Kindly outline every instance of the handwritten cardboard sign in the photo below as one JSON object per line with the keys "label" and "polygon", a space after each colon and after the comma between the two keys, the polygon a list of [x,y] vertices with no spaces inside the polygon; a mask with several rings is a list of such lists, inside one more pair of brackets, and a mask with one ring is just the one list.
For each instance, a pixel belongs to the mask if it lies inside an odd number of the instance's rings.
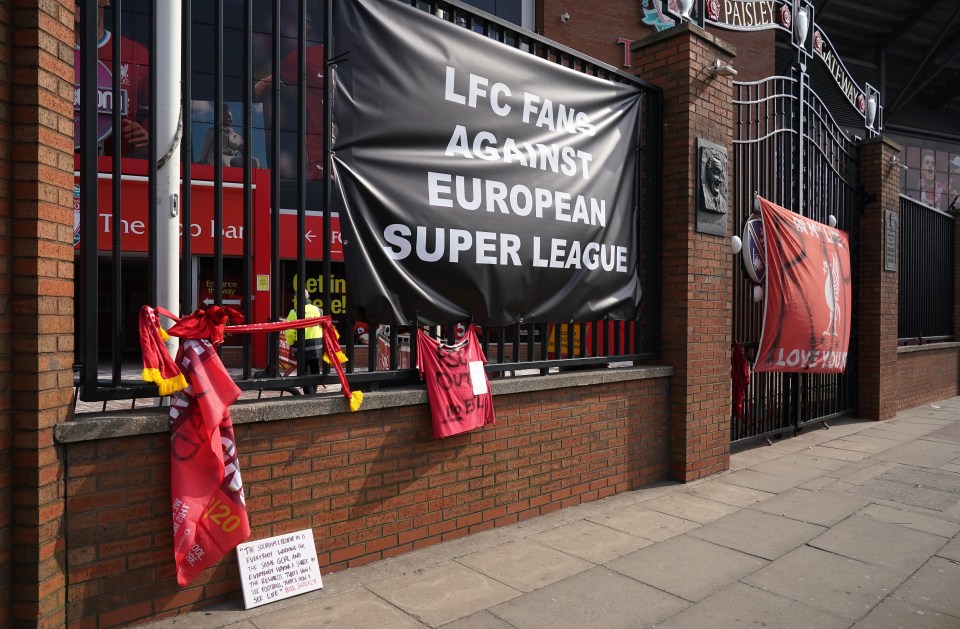
{"label": "handwritten cardboard sign", "polygon": [[258,606],[322,588],[322,581],[311,528],[300,531],[244,543],[236,546],[246,609]]}

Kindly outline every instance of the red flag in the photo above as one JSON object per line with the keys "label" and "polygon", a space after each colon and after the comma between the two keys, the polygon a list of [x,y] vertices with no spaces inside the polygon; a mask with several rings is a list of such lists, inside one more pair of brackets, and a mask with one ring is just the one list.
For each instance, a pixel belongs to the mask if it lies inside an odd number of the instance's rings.
{"label": "red flag", "polygon": [[216,562],[250,536],[250,526],[245,504],[229,407],[241,393],[223,366],[213,346],[207,340],[183,340],[177,362],[190,385],[172,398],[169,416],[171,435],[171,479],[174,543],[178,583],[184,587],[201,571]]}
{"label": "red flag", "polygon": [[766,284],[763,326],[754,372],[842,373],[845,369],[849,345],[851,309],[851,276],[849,242],[846,233],[789,211],[760,197],[761,212],[765,239]]}

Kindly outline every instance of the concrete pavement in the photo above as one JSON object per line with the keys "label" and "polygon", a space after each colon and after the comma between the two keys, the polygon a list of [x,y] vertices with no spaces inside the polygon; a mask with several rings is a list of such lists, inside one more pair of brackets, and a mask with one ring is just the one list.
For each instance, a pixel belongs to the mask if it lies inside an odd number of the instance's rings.
{"label": "concrete pavement", "polygon": [[690,484],[668,483],[622,494],[353,569],[323,575],[324,589],[245,611],[242,600],[148,624],[151,629],[181,628],[286,629],[322,627],[392,629],[435,627],[473,629],[618,627],[721,628],[754,625],[771,627],[960,628],[960,396],[906,411],[889,421],[840,420],[827,429],[812,424],[801,435],[734,454],[730,471]]}

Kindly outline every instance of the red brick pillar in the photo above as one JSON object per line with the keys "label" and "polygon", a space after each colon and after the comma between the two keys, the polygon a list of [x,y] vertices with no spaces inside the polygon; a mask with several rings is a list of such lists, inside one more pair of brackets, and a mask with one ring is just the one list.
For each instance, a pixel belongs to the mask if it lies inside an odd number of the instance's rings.
{"label": "red brick pillar", "polygon": [[11,493],[11,450],[12,444],[11,421],[11,374],[12,356],[10,346],[10,305],[11,269],[10,231],[11,201],[9,184],[12,169],[10,160],[11,122],[10,114],[11,92],[10,85],[12,18],[9,3],[0,0],[0,627],[10,627],[11,574],[11,530],[12,516]]}
{"label": "red brick pillar", "polygon": [[635,43],[632,48],[632,63],[637,75],[663,88],[663,153],[661,241],[662,331],[662,358],[676,371],[671,383],[671,469],[676,480],[691,481],[729,468],[731,391],[730,368],[730,346],[732,335],[732,252],[729,245],[732,226],[731,212],[727,217],[727,236],[707,235],[696,231],[698,137],[726,148],[728,190],[732,190],[733,172],[732,138],[733,134],[732,79],[728,76],[713,76],[706,67],[717,59],[727,64],[736,53],[733,48],[700,28],[684,24]]}
{"label": "red brick pillar", "polygon": [[[859,307],[857,332],[859,345],[858,362],[859,416],[868,419],[881,420],[893,417],[897,411],[897,382],[896,378],[898,321],[898,270],[885,270],[885,236],[887,229],[899,226],[899,169],[892,160],[900,155],[900,147],[889,139],[878,137],[862,142],[860,152],[860,179],[866,193],[875,197],[860,215],[860,235],[857,250],[859,265],[854,289],[858,291]],[[894,219],[890,219],[887,213],[893,213]],[[899,233],[895,237],[899,246]]]}
{"label": "red brick pillar", "polygon": [[12,123],[9,222],[9,286],[1,294],[4,318],[10,321],[11,393],[9,412],[12,430],[12,571],[11,622],[13,626],[60,627],[65,625],[65,560],[63,546],[63,468],[53,437],[53,426],[67,419],[72,400],[73,320],[72,172],[73,168],[73,0],[44,2],[14,2],[10,18],[12,29],[11,117]]}

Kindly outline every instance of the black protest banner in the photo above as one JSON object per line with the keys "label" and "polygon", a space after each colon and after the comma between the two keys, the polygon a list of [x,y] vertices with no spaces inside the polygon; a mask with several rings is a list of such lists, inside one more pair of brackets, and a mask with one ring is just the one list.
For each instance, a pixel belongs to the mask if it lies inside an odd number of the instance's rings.
{"label": "black protest banner", "polygon": [[639,303],[636,179],[641,92],[638,88],[592,77],[513,48],[394,0],[348,0],[334,4],[333,58],[343,57],[332,71],[333,175],[343,218],[345,259],[351,280],[351,298],[363,320],[391,319],[441,324],[474,317],[482,324],[497,326],[515,322],[584,321],[602,317],[633,318]]}

